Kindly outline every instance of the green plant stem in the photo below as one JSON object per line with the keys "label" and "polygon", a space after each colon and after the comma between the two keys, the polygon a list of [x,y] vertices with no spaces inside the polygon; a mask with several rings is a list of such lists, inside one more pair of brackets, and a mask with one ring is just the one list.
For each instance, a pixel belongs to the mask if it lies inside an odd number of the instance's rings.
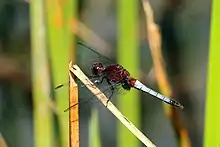
{"label": "green plant stem", "polygon": [[[119,63],[125,67],[135,78],[138,78],[139,65],[138,61],[139,61],[138,37],[138,1],[134,0],[129,1],[125,0],[118,0],[117,6],[118,16],[117,14],[118,20],[118,27],[118,47],[117,54],[118,63]],[[139,97],[137,91],[133,90],[132,89],[129,93],[122,97],[117,97],[117,101],[119,108],[136,126],[140,126],[140,113],[139,115],[140,108]],[[126,128],[119,123],[118,124],[118,130],[117,128],[118,134],[118,146],[123,147],[133,147],[138,146],[139,142]]]}
{"label": "green plant stem", "polygon": [[216,147],[220,146],[220,112],[220,85],[219,87],[220,81],[220,68],[219,64],[220,62],[219,58],[220,52],[220,40],[219,42],[220,36],[220,27],[219,29],[220,23],[220,16],[219,18],[220,10],[220,1],[218,0],[213,0],[212,3],[211,27],[210,34],[210,41],[209,62],[208,69],[207,84],[207,95],[206,102],[205,123],[204,145],[206,147]]}

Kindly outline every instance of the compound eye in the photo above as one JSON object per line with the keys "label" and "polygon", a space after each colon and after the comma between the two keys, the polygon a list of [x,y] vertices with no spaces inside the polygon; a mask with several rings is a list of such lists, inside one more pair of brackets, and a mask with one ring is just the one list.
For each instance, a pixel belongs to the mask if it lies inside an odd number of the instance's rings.
{"label": "compound eye", "polygon": [[103,64],[101,63],[96,63],[92,65],[91,71],[93,75],[100,75],[103,69]]}
{"label": "compound eye", "polygon": [[101,68],[103,68],[103,64],[102,63],[98,63],[98,67]]}
{"label": "compound eye", "polygon": [[93,66],[91,69],[92,74],[94,75],[98,75],[98,67],[97,66]]}

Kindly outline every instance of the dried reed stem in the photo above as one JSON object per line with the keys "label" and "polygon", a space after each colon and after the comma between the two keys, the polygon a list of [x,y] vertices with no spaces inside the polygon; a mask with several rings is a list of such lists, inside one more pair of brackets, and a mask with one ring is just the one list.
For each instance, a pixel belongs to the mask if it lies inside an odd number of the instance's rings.
{"label": "dried reed stem", "polygon": [[[146,16],[146,20],[147,36],[152,56],[153,59],[154,69],[159,86],[159,87],[163,94],[169,97],[173,97],[173,93],[172,88],[167,78],[166,72],[164,67],[163,64],[163,59],[161,51],[161,37],[160,33],[159,28],[155,22],[154,21],[153,10],[152,10],[148,0],[142,0],[145,14]],[[179,145],[182,147],[190,147],[190,141],[189,139],[187,130],[185,129],[181,123],[180,118],[176,109],[167,105],[164,105],[166,115],[170,118],[173,125],[178,138]]]}
{"label": "dried reed stem", "polygon": [[[69,116],[69,126],[70,132],[69,130],[70,136],[69,134],[70,140],[70,147],[79,147],[79,116],[78,105],[77,105],[70,109]],[[74,104],[78,103],[78,87],[74,79],[75,79],[71,73],[70,71],[69,74],[69,78],[70,82],[69,89],[69,107],[73,106]],[[72,63],[70,63],[69,66],[69,70],[71,69]]]}
{"label": "dried reed stem", "polygon": [[120,112],[109,100],[108,105],[107,102],[108,100],[108,99],[86,76],[80,69],[77,65],[73,65],[73,66],[70,70],[77,78],[81,80],[84,85],[95,95],[96,95],[96,99],[97,97],[108,109],[110,111],[120,120],[122,124],[132,132],[142,143],[149,147],[155,147],[155,145],[140,131]]}
{"label": "dried reed stem", "polygon": [[4,139],[1,133],[0,134],[0,147],[8,147],[5,140]]}
{"label": "dried reed stem", "polygon": [[80,21],[76,19],[73,19],[71,22],[71,24],[72,32],[77,35],[81,37],[85,42],[89,42],[95,45],[95,48],[99,48],[99,51],[106,54],[106,55],[111,56],[112,56],[112,54],[109,44],[104,41],[106,40],[104,40],[100,37],[84,24]]}

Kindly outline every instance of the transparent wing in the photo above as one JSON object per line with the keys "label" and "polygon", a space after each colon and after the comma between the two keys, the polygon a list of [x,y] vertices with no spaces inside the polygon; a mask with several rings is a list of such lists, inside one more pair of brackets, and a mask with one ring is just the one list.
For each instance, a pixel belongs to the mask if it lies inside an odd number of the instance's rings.
{"label": "transparent wing", "polygon": [[92,66],[95,62],[100,62],[105,66],[107,66],[115,63],[112,60],[105,56],[100,54],[97,50],[91,48],[83,43],[79,42],[77,44],[77,48],[76,52],[77,56],[76,56],[77,58],[76,63],[80,68],[87,76],[91,76],[92,75],[90,70]]}
{"label": "transparent wing", "polygon": [[[112,60],[105,56],[100,54],[97,50],[91,48],[83,43],[79,42],[77,44],[76,56],[77,55],[76,63],[80,68],[89,78],[108,98],[110,98],[114,96],[114,94],[124,94],[126,90],[124,90],[121,86],[120,82],[115,84],[112,85],[114,86],[109,85],[105,79],[100,85],[100,83],[96,83],[97,79],[99,81],[101,81],[103,77],[91,77],[92,75],[91,70],[90,70],[92,66],[95,62],[100,62],[105,66],[112,65],[110,64],[115,64]],[[99,101],[86,87],[86,86],[82,84],[80,80],[78,80],[77,83],[79,90],[79,106],[88,105],[83,107],[87,108],[91,108],[87,106],[91,106],[95,104]],[[58,89],[62,87],[67,86],[69,85],[69,81],[65,83],[60,85],[56,85],[58,86],[54,89]]]}
{"label": "transparent wing", "polygon": [[[93,63],[94,64],[96,62],[100,62],[105,66],[112,65],[110,64],[115,64],[112,60],[107,57],[104,56],[99,53],[98,52],[97,50],[93,49],[85,44],[81,42],[79,42],[77,43],[76,54],[76,63],[80,68],[90,79],[90,80],[94,82],[97,79],[103,78],[101,77],[90,77],[92,76],[93,76],[90,69],[91,69]],[[68,86],[69,84],[69,82],[67,81],[61,81],[59,85],[56,85],[55,89],[57,89]],[[84,85],[80,82],[78,82],[79,85],[77,86],[81,87]],[[104,81],[102,85],[107,85],[105,81]],[[55,91],[52,90],[51,95],[52,96]],[[101,87],[100,85],[99,89]]]}
{"label": "transparent wing", "polygon": [[[89,91],[86,86],[79,82],[78,84],[82,86],[79,86],[79,103],[75,104],[74,105],[70,107],[63,111],[67,111],[69,110],[75,106],[79,104],[79,106],[84,108],[87,109],[93,107],[94,105],[101,104],[99,100],[95,97],[100,94],[102,93],[98,93],[94,94]],[[115,84],[110,85],[106,82],[104,86],[103,83],[98,84],[98,83],[95,84],[109,100],[113,97],[118,94],[123,94],[121,93],[123,92],[118,90],[122,90],[121,83],[119,82]],[[94,82],[97,79],[93,79]]]}

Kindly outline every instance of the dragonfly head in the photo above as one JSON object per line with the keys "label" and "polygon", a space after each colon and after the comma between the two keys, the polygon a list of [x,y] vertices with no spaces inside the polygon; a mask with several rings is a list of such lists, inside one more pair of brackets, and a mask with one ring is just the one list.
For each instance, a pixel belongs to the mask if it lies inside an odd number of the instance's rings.
{"label": "dragonfly head", "polygon": [[97,76],[102,74],[102,72],[104,69],[104,67],[102,63],[94,63],[91,68],[91,71],[93,75],[97,75]]}

